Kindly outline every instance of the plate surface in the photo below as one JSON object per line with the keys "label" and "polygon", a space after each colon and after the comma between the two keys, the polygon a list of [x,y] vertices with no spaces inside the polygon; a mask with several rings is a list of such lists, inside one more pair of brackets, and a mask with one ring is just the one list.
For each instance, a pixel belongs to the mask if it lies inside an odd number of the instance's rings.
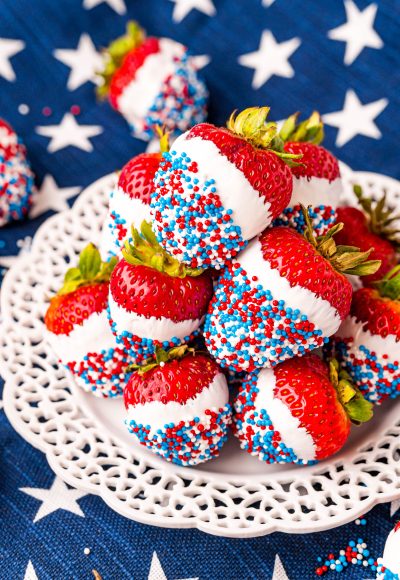
{"label": "plate surface", "polygon": [[[111,508],[130,519],[165,527],[196,527],[209,533],[232,537],[252,537],[272,532],[305,533],[327,529],[344,524],[365,513],[377,503],[400,498],[400,401],[388,403],[378,410],[371,424],[355,429],[344,449],[332,460],[310,467],[267,466],[242,451],[233,436],[228,442],[219,458],[195,468],[183,468],[166,463],[135,442],[123,426],[124,412],[122,400],[100,400],[80,390],[66,371],[57,365],[56,358],[43,338],[43,317],[48,299],[59,287],[67,262],[72,262],[88,241],[98,242],[107,207],[107,197],[115,178],[112,174],[96,182],[83,193],[71,210],[51,217],[36,234],[31,253],[20,258],[5,278],[1,294],[3,323],[0,335],[0,368],[6,382],[3,399],[5,411],[14,428],[30,443],[44,452],[54,472],[74,487],[100,495]],[[389,203],[400,207],[400,188],[398,182],[383,176],[367,173],[353,173],[343,166],[345,188],[344,201],[352,202],[351,183],[360,183],[366,191],[380,196],[386,189]]]}

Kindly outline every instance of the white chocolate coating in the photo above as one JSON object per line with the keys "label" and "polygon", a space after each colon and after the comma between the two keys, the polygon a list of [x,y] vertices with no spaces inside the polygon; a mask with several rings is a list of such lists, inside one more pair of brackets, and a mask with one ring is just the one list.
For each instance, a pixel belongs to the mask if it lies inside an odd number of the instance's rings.
{"label": "white chocolate coating", "polygon": [[71,362],[81,362],[88,353],[98,353],[103,350],[107,350],[116,347],[116,343],[108,322],[106,309],[100,313],[94,313],[85,320],[82,325],[76,325],[69,335],[54,334],[46,330],[46,337],[48,342],[63,364]]}
{"label": "white chocolate coating", "polygon": [[161,91],[163,83],[169,76],[173,74],[176,68],[175,58],[181,58],[185,50],[183,45],[170,39],[162,38],[159,41],[159,52],[151,54],[146,58],[142,66],[138,69],[134,78],[125,88],[119,97],[117,103],[119,111],[123,114],[127,121],[133,125],[145,117],[148,111],[153,104],[157,96]]}
{"label": "white chocolate coating", "polygon": [[391,334],[384,338],[378,334],[373,334],[368,330],[364,328],[365,325],[361,322],[357,321],[355,317],[348,316],[342,324],[337,332],[337,336],[344,339],[352,339],[353,341],[350,345],[350,351],[357,350],[359,346],[363,346],[378,356],[388,355],[390,361],[400,361],[400,341],[396,339],[396,336]]}
{"label": "white chocolate coating", "polygon": [[120,307],[115,301],[110,291],[109,300],[110,315],[116,326],[116,332],[120,334],[125,331],[137,336],[163,342],[175,337],[182,339],[197,330],[202,323],[204,319],[187,320],[176,322],[165,317],[158,318],[154,316],[146,317],[135,312],[129,312],[124,308]]}
{"label": "white chocolate coating", "polygon": [[[242,239],[248,240],[259,234],[271,223],[271,216],[269,211],[270,205],[251,185],[242,172],[221,153],[216,145],[211,141],[204,140],[200,137],[187,139],[187,132],[174,141],[173,149],[178,153],[185,153],[198,164],[198,171],[197,176],[202,184],[209,179],[214,179],[217,193],[225,210],[232,210],[232,219],[241,229]],[[185,181],[181,185],[185,189]],[[185,194],[190,195],[189,189]]]}
{"label": "white chocolate coating", "polygon": [[323,335],[328,337],[334,334],[340,326],[341,320],[339,313],[327,300],[316,296],[313,292],[305,288],[298,286],[291,287],[287,279],[281,276],[278,270],[271,268],[268,262],[263,258],[261,244],[257,238],[247,246],[243,252],[239,254],[237,260],[246,272],[250,280],[254,276],[258,276],[258,282],[251,282],[251,284],[260,284],[271,291],[274,297],[280,300],[284,300],[286,305],[294,310],[297,309],[307,316],[308,320],[314,324],[316,328],[322,330]]}
{"label": "white chocolate coating", "polygon": [[193,398],[190,398],[183,403],[173,401],[166,404],[159,401],[148,402],[143,405],[129,406],[127,419],[146,426],[150,426],[152,435],[158,429],[162,429],[165,424],[172,423],[176,424],[182,421],[186,421],[190,420],[194,417],[201,417],[206,409],[218,409],[223,407],[229,402],[229,392],[224,374],[218,373],[214,378],[212,382]]}
{"label": "white chocolate coating", "polygon": [[340,177],[334,179],[330,183],[328,179],[315,177],[309,178],[302,176],[302,177],[293,177],[293,188],[291,200],[289,206],[293,206],[301,203],[306,206],[310,205],[314,207],[321,205],[326,205],[335,209],[339,206],[340,197],[343,187],[342,182]]}
{"label": "white chocolate coating", "polygon": [[306,461],[310,461],[316,458],[315,446],[312,437],[305,428],[301,426],[300,421],[294,417],[288,407],[279,399],[274,397],[274,391],[276,384],[275,375],[273,369],[264,369],[260,371],[257,382],[257,387],[259,391],[254,402],[255,410],[259,412],[263,409],[267,412],[273,424],[275,430],[280,432],[283,443],[294,451],[298,458]]}

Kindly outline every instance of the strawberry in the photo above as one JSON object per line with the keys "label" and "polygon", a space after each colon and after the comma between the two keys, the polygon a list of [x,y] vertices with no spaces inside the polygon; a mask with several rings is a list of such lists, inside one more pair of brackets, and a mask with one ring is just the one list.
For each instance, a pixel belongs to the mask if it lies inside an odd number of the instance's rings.
{"label": "strawberry", "polygon": [[213,290],[210,273],[185,267],[163,251],[156,240],[149,223],[143,222],[140,235],[136,229],[132,228],[133,244],[126,242],[126,248],[122,251],[123,257],[114,270],[110,282],[109,309],[110,324],[117,341],[134,360],[140,363],[143,359],[153,355],[157,346],[168,348],[187,342],[196,334],[203,321]]}
{"label": "strawberry", "polygon": [[400,561],[399,557],[400,545],[400,522],[397,523],[389,534],[385,544],[384,552],[382,558],[378,558],[377,576],[376,577],[377,580],[397,580],[400,576]]}
{"label": "strawberry", "polygon": [[369,401],[379,404],[389,397],[394,399],[400,395],[400,266],[397,266],[384,277],[381,281],[374,284],[374,288],[366,287],[359,289],[354,293],[349,317],[345,321],[340,328],[335,339],[338,352],[355,383]]}
{"label": "strawberry", "polygon": [[169,352],[157,348],[155,360],[142,367],[132,366],[133,372],[124,390],[124,398],[127,415],[126,423],[130,432],[138,438],[140,443],[169,461],[182,465],[196,465],[217,456],[227,437],[228,427],[231,421],[231,407],[229,403],[229,393],[225,377],[216,363],[208,356],[194,351],[186,346],[172,348]]}
{"label": "strawberry", "polygon": [[275,123],[266,123],[269,107],[255,108],[231,116],[227,129],[204,123],[197,125],[176,140],[172,151],[164,155],[165,160],[155,178],[155,192],[151,204],[154,220],[153,228],[160,243],[176,258],[192,267],[208,267],[221,268],[246,246],[247,242],[266,228],[286,207],[290,199],[292,188],[292,175],[290,169],[283,159],[290,161],[294,156],[283,152]]}
{"label": "strawberry", "polygon": [[369,252],[359,253],[357,248],[336,246],[333,237],[343,225],[338,224],[330,229],[325,236],[315,238],[307,211],[303,208],[307,226],[304,236],[287,227],[268,228],[246,248],[223,272],[216,285],[214,297],[210,305],[204,328],[204,334],[208,350],[221,366],[227,366],[239,371],[273,366],[297,355],[304,355],[307,351],[321,346],[335,333],[350,310],[352,288],[344,273],[370,273],[379,266],[379,262],[366,262]]}
{"label": "strawberry", "polygon": [[314,112],[310,118],[298,124],[298,113],[294,114],[285,121],[279,134],[284,143],[284,150],[292,154],[301,155],[301,162],[291,168],[293,176],[293,189],[291,201],[279,218],[275,220],[274,225],[288,225],[296,229],[299,233],[303,233],[305,225],[300,205],[310,206],[309,213],[315,232],[319,235],[323,235],[336,220],[336,209],[338,205],[342,186],[338,161],[334,155],[321,146],[324,136],[324,130],[322,121],[318,112]]}
{"label": "strawberry", "polygon": [[353,189],[363,210],[351,207],[339,207],[337,211],[338,219],[344,223],[344,227],[338,236],[339,243],[346,245],[356,245],[363,250],[370,247],[375,248],[370,256],[381,261],[381,266],[377,272],[362,279],[365,286],[379,280],[397,264],[397,253],[400,249],[400,231],[395,226],[395,222],[400,220],[400,215],[395,215],[386,205],[386,193],[375,205],[370,198],[364,197],[362,189],[359,185],[355,185]]}
{"label": "strawberry", "polygon": [[340,371],[337,361],[331,361],[328,367],[316,354],[308,354],[303,357],[297,357],[279,364],[273,369],[265,369],[251,373],[241,388],[234,402],[234,433],[239,439],[243,449],[267,463],[285,463],[312,464],[331,456],[340,450],[348,439],[352,421],[358,424],[369,420],[372,416],[372,407],[352,384],[346,372]]}
{"label": "strawberry", "polygon": [[100,248],[102,256],[106,259],[119,253],[127,238],[131,240],[129,236],[129,229],[131,224],[138,230],[144,220],[150,220],[150,208],[151,194],[153,190],[153,180],[162,159],[162,153],[169,150],[169,134],[159,129],[160,145],[160,153],[142,153],[131,159],[123,168],[119,177],[117,188],[111,192],[109,202],[109,212],[103,228],[102,237]]}
{"label": "strawberry", "polygon": [[208,96],[208,92],[203,82],[198,75],[195,64],[182,44],[166,38],[157,39],[152,37],[146,38],[145,33],[136,22],[130,21],[127,26],[126,35],[114,41],[104,53],[104,68],[101,74],[102,82],[97,92],[100,98],[108,97],[112,106],[122,114],[130,125],[135,136],[139,138],[150,139],[153,135],[154,126],[165,126],[172,132],[182,132],[192,125],[205,119]]}
{"label": "strawberry", "polygon": [[34,176],[26,156],[26,149],[21,140],[7,122],[0,118],[0,227],[5,225],[9,222],[25,218],[28,214],[33,202],[36,191],[34,183]]}
{"label": "strawberry", "polygon": [[107,318],[107,309],[109,278],[117,260],[114,258],[107,263],[101,262],[100,253],[93,244],[89,244],[80,254],[78,267],[70,268],[66,273],[63,286],[56,295],[52,298],[44,319],[47,331],[48,341],[59,358],[60,362],[68,368],[83,389],[100,397],[114,397],[122,394],[121,376],[128,363],[128,358],[122,349],[118,348],[110,329]]}

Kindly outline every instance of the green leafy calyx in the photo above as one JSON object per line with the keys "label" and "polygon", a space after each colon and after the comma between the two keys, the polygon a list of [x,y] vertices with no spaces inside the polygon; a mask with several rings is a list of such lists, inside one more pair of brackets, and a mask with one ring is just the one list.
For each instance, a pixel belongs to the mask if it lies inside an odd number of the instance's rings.
{"label": "green leafy calyx", "polygon": [[329,362],[330,380],[336,390],[340,402],[344,408],[348,416],[353,424],[359,425],[368,421],[373,417],[373,405],[364,398],[362,394],[352,382],[350,376],[345,370],[341,369],[337,359],[333,359]]}
{"label": "green leafy calyx", "polygon": [[113,41],[103,53],[103,70],[97,74],[101,78],[101,83],[97,90],[97,94],[100,99],[106,98],[108,94],[112,78],[121,65],[124,58],[128,53],[134,50],[144,42],[145,38],[145,32],[136,21],[129,21],[126,28],[126,34]]}
{"label": "green leafy calyx", "polygon": [[113,257],[107,262],[102,262],[99,250],[94,244],[89,243],[80,254],[79,259],[78,266],[68,269],[65,275],[62,288],[59,290],[58,295],[64,295],[73,292],[82,286],[98,283],[108,282],[112,272],[117,262],[117,258]]}
{"label": "green leafy calyx", "polygon": [[380,296],[388,298],[392,300],[400,300],[400,265],[398,265],[387,273],[382,280],[378,281],[373,284],[378,290]]}
{"label": "green leafy calyx", "polygon": [[364,195],[363,191],[360,185],[354,185],[353,190],[362,208],[367,215],[369,221],[368,226],[370,231],[386,239],[392,243],[397,250],[400,250],[400,229],[394,225],[396,222],[400,223],[400,214],[394,215],[392,210],[387,206],[386,197],[386,193],[376,202]]}
{"label": "green leafy calyx", "polygon": [[297,161],[303,156],[285,152],[283,147],[284,143],[279,134],[276,122],[268,122],[267,119],[270,109],[269,107],[251,107],[240,112],[234,111],[231,115],[227,123],[227,128],[232,132],[244,138],[257,148],[270,150],[285,161],[289,166],[300,165]]}
{"label": "green leafy calyx", "polygon": [[146,266],[167,274],[172,277],[176,277],[183,278],[187,276],[195,277],[201,275],[205,270],[199,269],[191,268],[181,263],[166,252],[158,242],[149,222],[143,221],[141,227],[141,233],[132,226],[131,232],[133,243],[128,240],[125,241],[125,246],[122,251],[123,256],[126,261],[133,265],[141,265]]}
{"label": "green leafy calyx", "polygon": [[361,253],[360,248],[353,246],[336,245],[334,235],[343,229],[344,223],[338,223],[332,226],[324,236],[316,236],[314,231],[309,213],[311,206],[306,209],[302,204],[302,211],[306,224],[304,233],[304,237],[308,240],[323,257],[327,259],[336,270],[343,273],[361,276],[373,274],[378,270],[381,264],[381,260],[367,260],[374,248]]}
{"label": "green leafy calyx", "polygon": [[126,372],[136,372],[140,375],[144,375],[158,366],[164,366],[164,364],[175,360],[180,360],[186,356],[195,354],[195,350],[186,345],[182,345],[173,348],[167,351],[157,346],[156,350],[155,357],[147,361],[142,365],[131,364],[126,370]]}
{"label": "green leafy calyx", "polygon": [[280,131],[279,135],[284,143],[291,141],[292,142],[307,142],[319,145],[324,140],[324,128],[322,120],[318,112],[315,110],[309,118],[299,123],[298,122],[299,113],[298,112],[290,116],[284,123]]}

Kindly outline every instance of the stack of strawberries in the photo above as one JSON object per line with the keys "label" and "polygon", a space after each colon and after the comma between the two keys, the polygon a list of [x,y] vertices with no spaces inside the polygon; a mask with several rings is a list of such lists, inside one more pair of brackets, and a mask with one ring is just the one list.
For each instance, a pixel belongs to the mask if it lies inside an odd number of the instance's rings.
{"label": "stack of strawberries", "polygon": [[[94,247],[85,250],[79,267],[68,270],[62,290],[52,300],[45,322],[62,362],[77,376],[82,386],[96,395],[107,396],[123,393],[129,431],[148,449],[179,465],[195,465],[218,455],[231,427],[242,448],[264,462],[310,464],[333,455],[346,443],[352,424],[360,424],[372,418],[372,404],[400,393],[400,269],[397,265],[395,219],[382,200],[374,205],[355,187],[362,209],[339,207],[341,184],[338,160],[320,145],[324,131],[318,113],[299,124],[297,114],[289,118],[279,131],[276,123],[268,121],[268,107],[254,107],[231,116],[226,128],[199,123],[177,138],[169,152],[163,140],[163,155],[146,153],[131,160],[120,173],[118,187],[112,196],[113,224],[103,239],[102,254],[110,260],[103,262]],[[354,292],[349,277],[363,277],[365,286]],[[74,347],[79,352],[73,360]]]}

